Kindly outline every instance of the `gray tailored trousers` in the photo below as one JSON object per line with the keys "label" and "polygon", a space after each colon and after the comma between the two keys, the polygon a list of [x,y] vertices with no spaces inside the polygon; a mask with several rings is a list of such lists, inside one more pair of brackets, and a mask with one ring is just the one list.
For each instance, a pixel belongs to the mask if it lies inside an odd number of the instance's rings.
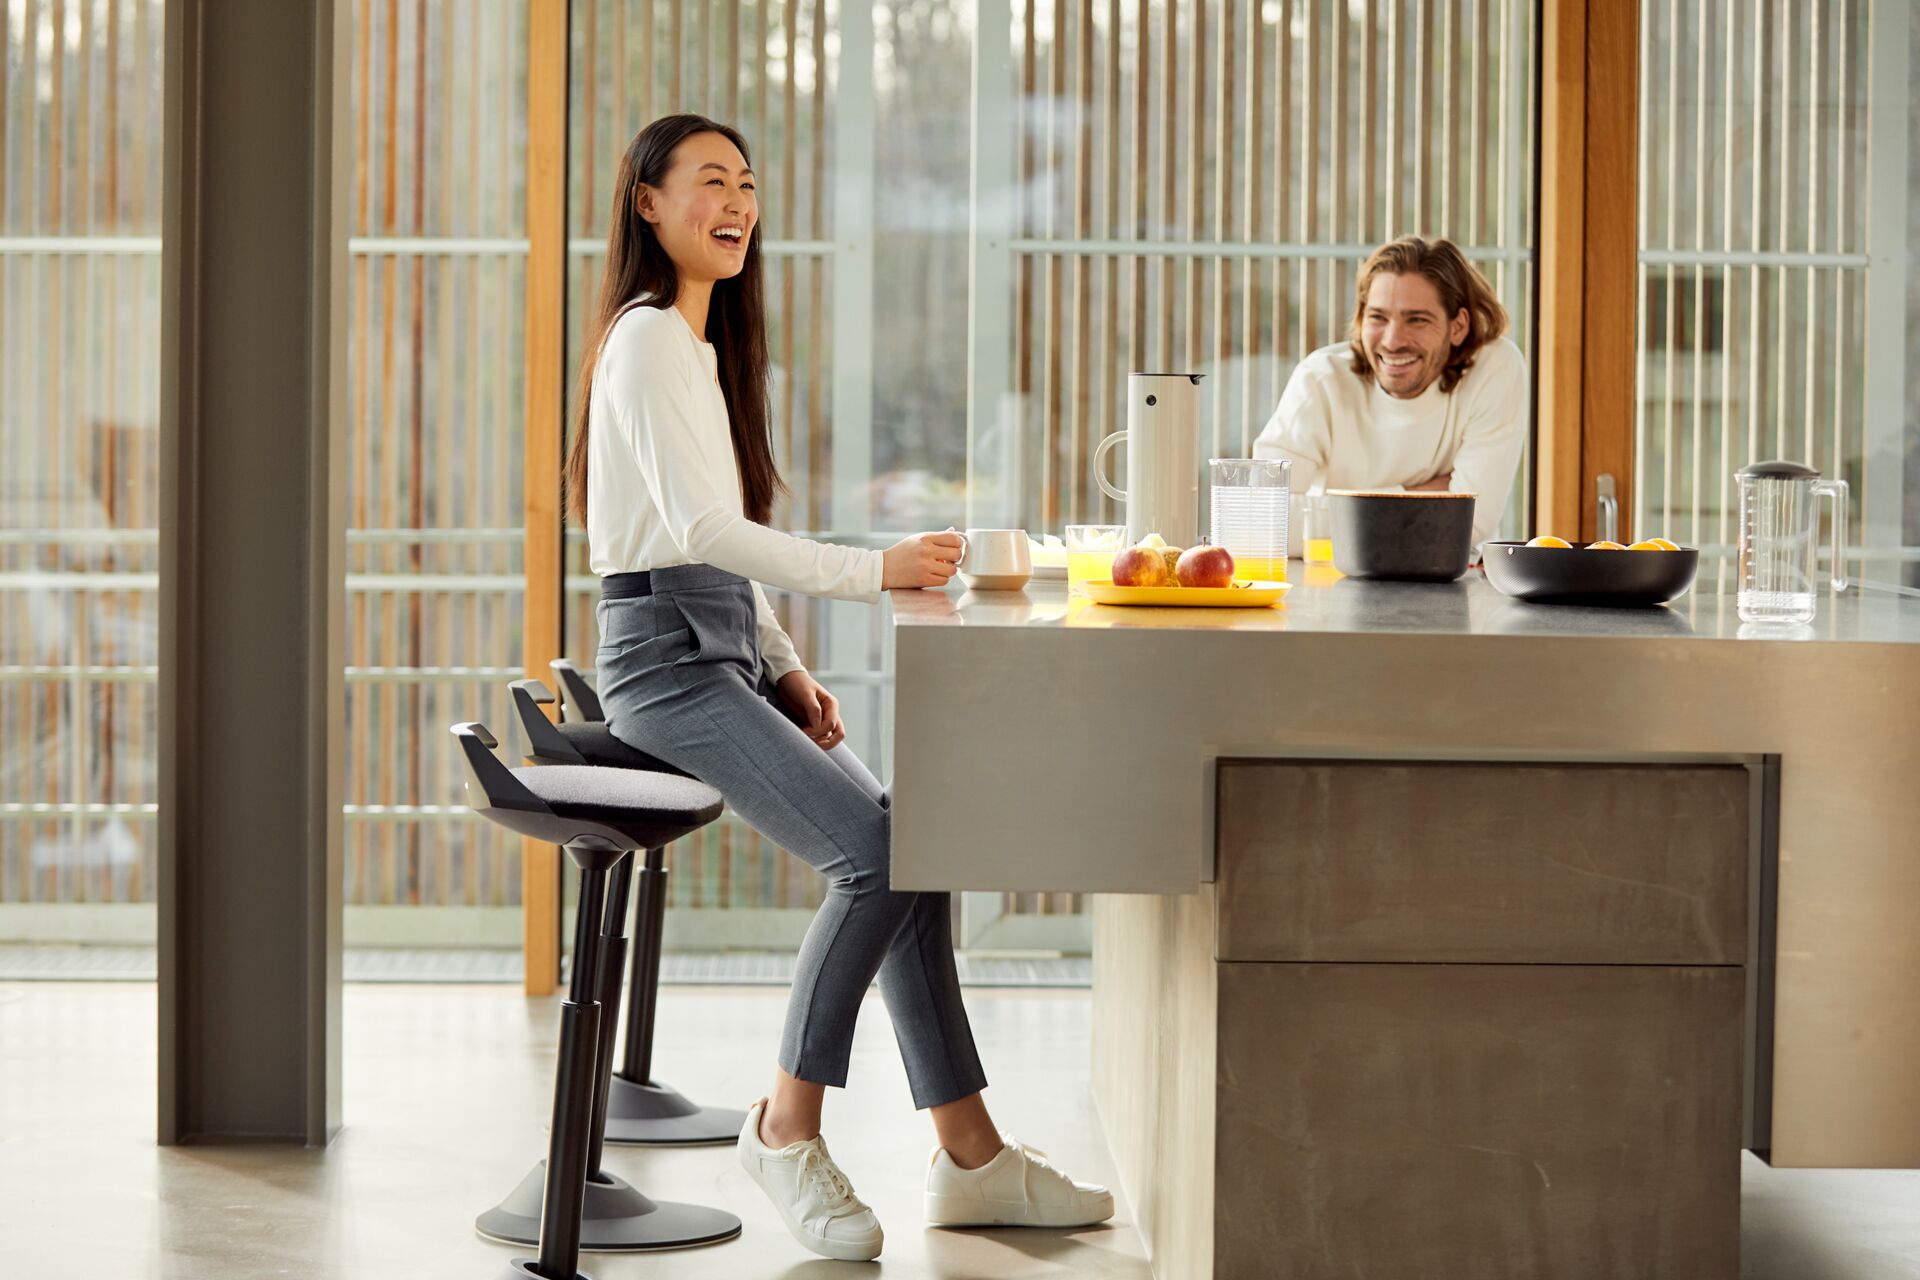
{"label": "gray tailored trousers", "polygon": [[942,1105],[980,1091],[986,1084],[961,996],[952,945],[948,893],[899,893],[890,889],[890,796],[844,743],[826,752],[808,738],[766,682],[758,646],[753,593],[748,579],[702,564],[607,577],[599,607],[598,690],[613,734],[718,789],[735,812],[761,834],[825,874],[829,887],[800,950],[777,1063],[795,1078],[841,1088],[846,1082],[854,1025],[865,992],[877,974],[918,1108]]}

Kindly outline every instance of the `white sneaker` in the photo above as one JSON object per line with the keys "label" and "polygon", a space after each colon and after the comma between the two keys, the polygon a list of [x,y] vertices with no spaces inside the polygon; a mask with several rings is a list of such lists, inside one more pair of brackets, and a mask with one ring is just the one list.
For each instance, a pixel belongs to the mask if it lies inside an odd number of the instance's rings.
{"label": "white sneaker", "polygon": [[738,1144],[739,1161],[772,1202],[792,1236],[809,1250],[828,1258],[852,1261],[871,1261],[881,1253],[883,1233],[874,1212],[855,1195],[847,1178],[830,1156],[821,1136],[773,1151],[759,1139],[759,1124],[767,1102],[763,1098],[749,1109]]}
{"label": "white sneaker", "polygon": [[1008,1134],[1002,1133],[1003,1149],[993,1160],[976,1170],[961,1169],[943,1147],[934,1149],[927,1178],[926,1213],[931,1226],[1027,1226],[1061,1228],[1087,1226],[1106,1221],[1115,1212],[1112,1192],[1099,1185],[1077,1182],[1051,1166],[1044,1153],[1025,1146]]}

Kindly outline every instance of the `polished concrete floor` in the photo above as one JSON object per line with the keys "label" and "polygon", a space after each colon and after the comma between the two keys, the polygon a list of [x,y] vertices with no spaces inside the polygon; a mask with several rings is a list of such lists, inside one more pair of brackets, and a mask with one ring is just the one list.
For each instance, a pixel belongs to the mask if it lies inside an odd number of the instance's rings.
{"label": "polished concrete floor", "polygon": [[[162,1149],[153,1145],[154,989],[150,984],[0,984],[0,1211],[10,1275],[112,1280],[243,1278],[493,1280],[511,1253],[472,1235],[472,1216],[506,1191],[544,1149],[543,1108],[551,1082],[554,1006],[499,986],[349,986],[346,997],[346,1130],[327,1152],[276,1147]],[[902,1277],[1144,1277],[1147,1273],[1126,1209],[1112,1227],[1073,1233],[935,1231],[920,1225],[918,1196],[930,1130],[912,1110],[884,1011],[874,999],[860,1025],[851,1091],[830,1094],[826,1128],[835,1152],[890,1232],[880,1268],[818,1260],[797,1248],[725,1149],[615,1153],[614,1169],[654,1195],[727,1206],[746,1222],[741,1239],[709,1249],[645,1256],[589,1256],[585,1269],[599,1280],[789,1278],[884,1274]],[[1773,1170],[1747,1159],[1743,1195],[1743,1280],[1915,1280],[1920,1277],[1920,1173]],[[1085,992],[970,991],[977,1038],[994,1084],[987,1095],[999,1119],[1080,1176],[1110,1178],[1111,1169],[1087,1095],[1088,1000]],[[763,989],[677,988],[662,998],[662,1076],[704,1101],[743,1103],[764,1089],[785,993]]]}
{"label": "polished concrete floor", "polygon": [[[345,1004],[345,1130],[326,1152],[284,1148],[159,1148],[153,1145],[155,998],[151,984],[0,984],[0,1222],[6,1223],[6,1274],[117,1280],[291,1277],[295,1280],[492,1280],[516,1252],[478,1239],[472,1217],[508,1191],[545,1151],[545,1109],[553,1075],[555,1004],[500,986],[348,986]],[[1139,1241],[1127,1223],[1076,1233],[931,1231],[921,1221],[920,1194],[932,1129],[913,1109],[885,1010],[874,995],[859,1024],[850,1091],[830,1091],[825,1128],[834,1153],[889,1230],[880,1273],[899,1277],[1146,1277]],[[1087,1094],[1087,992],[971,990],[967,999],[993,1084],[987,1096],[998,1120],[1080,1176],[1108,1180],[1112,1171]],[[595,1280],[871,1276],[875,1267],[819,1260],[793,1243],[727,1147],[671,1151],[615,1150],[611,1168],[652,1196],[724,1206],[744,1219],[742,1237],[714,1248],[639,1256],[589,1255],[584,1268]],[[659,1076],[701,1101],[743,1106],[767,1088],[786,992],[767,988],[668,988],[662,998]]]}

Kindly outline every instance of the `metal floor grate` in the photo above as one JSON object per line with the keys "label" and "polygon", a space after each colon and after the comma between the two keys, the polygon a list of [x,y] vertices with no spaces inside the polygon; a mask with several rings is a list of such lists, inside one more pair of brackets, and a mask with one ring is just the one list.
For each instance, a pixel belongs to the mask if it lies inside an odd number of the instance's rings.
{"label": "metal floor grate", "polygon": [[[351,982],[433,983],[520,982],[523,970],[519,952],[499,950],[409,949],[349,949],[344,956],[344,978]],[[157,970],[155,949],[136,947],[22,945],[0,945],[0,980],[79,981],[153,981]],[[661,977],[664,985],[790,985],[796,958],[790,953],[750,952],[694,952],[663,955]],[[958,970],[963,985],[981,987],[1070,988],[1091,986],[1091,961],[1085,957],[978,957],[958,956]]]}

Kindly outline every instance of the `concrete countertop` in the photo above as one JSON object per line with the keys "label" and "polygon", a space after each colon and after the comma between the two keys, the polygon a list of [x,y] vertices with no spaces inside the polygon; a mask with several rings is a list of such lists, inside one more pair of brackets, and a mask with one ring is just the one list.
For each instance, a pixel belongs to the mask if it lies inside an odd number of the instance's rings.
{"label": "concrete countertop", "polygon": [[1689,594],[1667,606],[1631,609],[1529,604],[1500,595],[1477,569],[1453,584],[1370,582],[1344,578],[1331,569],[1293,563],[1292,587],[1281,606],[1270,609],[1192,609],[1103,606],[1068,596],[1064,582],[1033,582],[1019,592],[903,591],[890,593],[890,611],[895,627],[965,626],[970,627],[1265,631],[1302,633],[1724,640],[1746,642],[1793,641],[1920,644],[1920,595],[1867,584],[1840,594],[1820,593],[1815,621],[1804,627],[1755,626],[1738,618],[1730,566],[1709,566]]}

